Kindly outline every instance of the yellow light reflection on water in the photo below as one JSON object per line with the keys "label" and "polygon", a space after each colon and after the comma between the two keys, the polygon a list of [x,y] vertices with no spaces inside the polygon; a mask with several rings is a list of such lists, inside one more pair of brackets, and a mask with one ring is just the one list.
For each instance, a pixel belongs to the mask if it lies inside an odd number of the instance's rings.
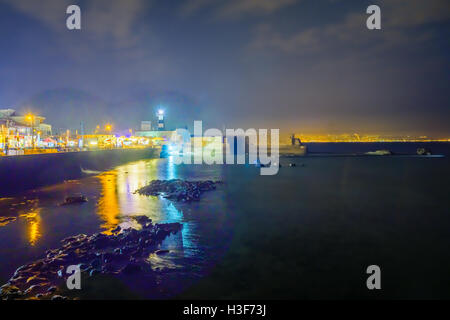
{"label": "yellow light reflection on water", "polygon": [[158,178],[158,169],[156,159],[149,161],[140,161],[121,166],[112,171],[104,173],[98,176],[102,187],[101,196],[97,205],[97,213],[104,222],[101,227],[105,230],[104,233],[108,234],[121,223],[121,216],[131,216],[141,214],[148,214],[154,211],[155,207],[151,203],[158,200],[147,197],[134,194],[136,190],[147,185],[150,181]]}
{"label": "yellow light reflection on water", "polygon": [[41,223],[40,208],[39,208],[35,210],[35,211],[20,215],[20,217],[26,218],[27,222],[28,222],[27,235],[28,240],[31,246],[35,246],[37,242],[41,237],[42,236]]}
{"label": "yellow light reflection on water", "polygon": [[101,196],[97,204],[97,213],[104,222],[101,227],[105,230],[104,233],[108,234],[121,223],[123,217],[139,215],[146,215],[155,221],[165,220],[164,216],[166,213],[160,200],[156,197],[151,197],[135,194],[136,190],[149,184],[152,180],[159,179],[173,179],[177,178],[176,166],[173,162],[173,159],[168,159],[166,164],[159,159],[152,159],[129,163],[118,167],[112,171],[104,173],[98,176],[102,187]]}
{"label": "yellow light reflection on water", "polygon": [[102,190],[101,197],[97,205],[97,212],[101,218],[104,222],[101,227],[106,230],[103,232],[110,235],[112,230],[121,222],[118,218],[120,213],[120,209],[118,204],[117,189],[117,178],[115,172],[109,172],[102,174],[98,177],[102,186]]}
{"label": "yellow light reflection on water", "polygon": [[117,169],[117,177],[119,200],[120,207],[123,215],[130,215],[139,214],[142,209],[140,208],[145,208],[148,201],[145,197],[141,197],[133,193],[136,191],[136,190],[147,185],[153,178],[156,174],[157,171],[155,166],[146,167],[146,162],[143,161],[123,166]]}

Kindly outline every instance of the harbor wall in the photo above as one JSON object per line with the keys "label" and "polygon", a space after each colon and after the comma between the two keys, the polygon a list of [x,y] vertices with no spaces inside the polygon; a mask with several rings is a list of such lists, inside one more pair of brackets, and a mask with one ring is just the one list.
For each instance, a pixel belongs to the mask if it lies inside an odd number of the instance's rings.
{"label": "harbor wall", "polygon": [[0,198],[16,194],[31,189],[62,182],[65,180],[77,179],[83,176],[82,168],[86,170],[105,171],[122,164],[143,159],[156,157],[159,153],[156,149],[146,148],[144,149],[123,149],[103,150],[76,152],[42,154],[0,157]]}

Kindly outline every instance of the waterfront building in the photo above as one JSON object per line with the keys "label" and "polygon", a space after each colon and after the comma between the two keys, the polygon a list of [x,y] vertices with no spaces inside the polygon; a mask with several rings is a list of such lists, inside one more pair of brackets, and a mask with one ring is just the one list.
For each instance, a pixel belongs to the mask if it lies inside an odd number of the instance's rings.
{"label": "waterfront building", "polygon": [[52,135],[52,129],[51,125],[44,123],[46,118],[41,116],[29,114],[25,115],[18,114],[15,110],[11,109],[0,110],[0,121],[8,125],[12,129],[22,135],[29,135],[38,134],[42,137],[46,137]]}
{"label": "waterfront building", "polygon": [[149,130],[147,131],[136,131],[135,133],[136,137],[145,137],[150,139],[154,145],[158,145],[163,144],[169,141],[175,132],[176,131],[161,131]]}
{"label": "waterfront building", "polygon": [[30,114],[24,115],[19,114],[13,109],[0,109],[0,148],[4,154],[9,154],[8,150],[14,149],[12,150],[31,148],[35,148],[39,146],[43,140],[44,140],[52,135],[52,129],[51,125],[44,123],[45,117]]}
{"label": "waterfront building", "polygon": [[141,121],[141,131],[151,131],[152,127],[151,126],[151,121]]}

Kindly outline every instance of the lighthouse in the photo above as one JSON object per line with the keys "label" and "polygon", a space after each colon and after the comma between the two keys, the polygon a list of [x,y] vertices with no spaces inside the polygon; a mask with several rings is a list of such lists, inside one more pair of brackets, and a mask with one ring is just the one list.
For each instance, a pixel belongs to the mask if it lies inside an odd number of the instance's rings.
{"label": "lighthouse", "polygon": [[164,110],[160,109],[159,111],[158,109],[158,115],[157,113],[158,119],[158,131],[163,131],[165,130],[164,115]]}

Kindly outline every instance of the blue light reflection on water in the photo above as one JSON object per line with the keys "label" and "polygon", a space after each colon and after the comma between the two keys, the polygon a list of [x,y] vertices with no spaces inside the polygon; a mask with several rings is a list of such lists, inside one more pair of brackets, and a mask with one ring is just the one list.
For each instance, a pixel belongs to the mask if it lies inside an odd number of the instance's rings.
{"label": "blue light reflection on water", "polygon": [[167,179],[170,180],[175,179],[177,178],[176,167],[174,163],[173,156],[169,156],[168,160],[167,169]]}

